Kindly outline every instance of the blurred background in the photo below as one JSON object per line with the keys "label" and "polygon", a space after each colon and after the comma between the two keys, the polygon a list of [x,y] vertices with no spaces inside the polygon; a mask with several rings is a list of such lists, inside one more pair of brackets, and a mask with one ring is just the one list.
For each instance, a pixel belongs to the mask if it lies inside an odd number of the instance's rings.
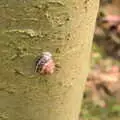
{"label": "blurred background", "polygon": [[80,120],[120,120],[120,0],[100,0],[100,7],[97,19],[96,25],[92,50],[91,57],[91,69],[88,76],[86,83],[85,91],[83,101],[82,110],[80,116]]}

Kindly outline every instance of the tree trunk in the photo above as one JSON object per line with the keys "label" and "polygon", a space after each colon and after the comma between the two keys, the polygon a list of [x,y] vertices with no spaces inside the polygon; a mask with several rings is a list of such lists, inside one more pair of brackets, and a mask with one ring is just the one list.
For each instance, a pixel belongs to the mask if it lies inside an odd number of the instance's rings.
{"label": "tree trunk", "polygon": [[[88,72],[89,64],[89,59],[95,24],[95,21],[98,9],[99,0],[36,0],[0,0],[0,116],[1,120],[78,120],[78,116],[80,111],[80,106],[84,88],[84,83]],[[56,66],[55,72],[52,74],[42,75],[35,72],[35,58],[45,51],[48,51],[52,53]]]}

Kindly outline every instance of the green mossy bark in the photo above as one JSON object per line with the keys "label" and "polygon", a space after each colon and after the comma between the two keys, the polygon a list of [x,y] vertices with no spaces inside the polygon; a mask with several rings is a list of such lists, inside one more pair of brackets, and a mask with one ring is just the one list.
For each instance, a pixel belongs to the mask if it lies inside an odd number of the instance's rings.
{"label": "green mossy bark", "polygon": [[[0,119],[3,120],[78,120],[82,95],[83,94],[84,84],[88,71],[90,51],[91,51],[91,45],[94,31],[95,21],[98,9],[99,0],[36,0],[0,0]],[[56,71],[51,75],[40,75],[34,72],[34,66],[36,57],[40,55],[44,51],[48,51],[52,53],[55,61],[57,65]]]}

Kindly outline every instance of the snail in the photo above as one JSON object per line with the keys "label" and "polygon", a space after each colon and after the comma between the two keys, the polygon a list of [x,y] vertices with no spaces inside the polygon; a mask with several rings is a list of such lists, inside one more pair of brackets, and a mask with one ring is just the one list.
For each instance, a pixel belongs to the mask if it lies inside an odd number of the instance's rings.
{"label": "snail", "polygon": [[37,59],[35,67],[35,72],[37,72],[41,74],[52,74],[55,70],[55,65],[54,61],[52,57],[52,54],[49,52],[43,52],[41,56]]}

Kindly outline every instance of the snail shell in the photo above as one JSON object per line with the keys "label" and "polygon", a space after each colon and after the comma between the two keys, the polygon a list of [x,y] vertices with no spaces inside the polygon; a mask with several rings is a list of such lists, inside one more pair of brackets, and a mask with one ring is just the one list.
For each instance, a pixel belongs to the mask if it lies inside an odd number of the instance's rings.
{"label": "snail shell", "polygon": [[36,62],[35,72],[37,72],[41,74],[52,74],[54,72],[55,68],[55,64],[53,59],[52,58],[52,54],[49,52],[43,52],[42,54]]}

